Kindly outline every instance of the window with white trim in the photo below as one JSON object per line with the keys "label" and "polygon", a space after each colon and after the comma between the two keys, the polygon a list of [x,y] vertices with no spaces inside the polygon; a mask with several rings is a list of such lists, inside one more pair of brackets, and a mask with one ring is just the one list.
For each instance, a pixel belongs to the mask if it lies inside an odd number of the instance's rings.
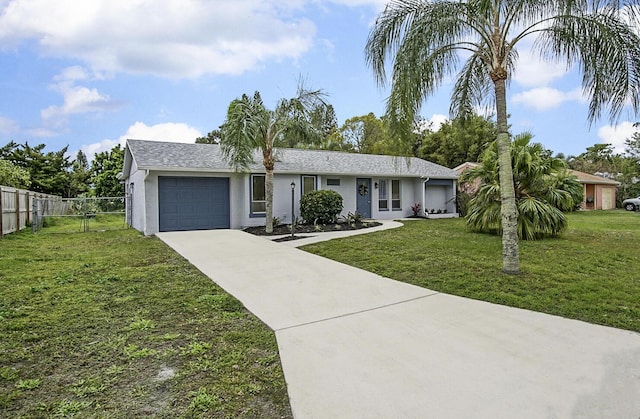
{"label": "window with white trim", "polygon": [[389,209],[396,210],[401,210],[400,180],[396,179],[392,180],[383,179],[379,179],[378,184],[378,209],[382,211],[388,211]]}
{"label": "window with white trim", "polygon": [[395,179],[397,180],[391,180],[391,204],[392,210],[401,210],[400,187],[400,180]]}
{"label": "window with white trim", "polygon": [[250,215],[264,215],[266,212],[266,176],[262,174],[255,174],[251,176],[251,200]]}
{"label": "window with white trim", "polygon": [[383,211],[387,211],[389,208],[388,202],[387,185],[387,181],[384,179],[380,179],[378,183],[378,192],[379,204],[378,206],[379,210]]}
{"label": "window with white trim", "polygon": [[317,180],[316,176],[314,175],[302,175],[301,178],[302,189],[301,190],[302,195],[303,195],[309,192],[314,191],[316,190]]}

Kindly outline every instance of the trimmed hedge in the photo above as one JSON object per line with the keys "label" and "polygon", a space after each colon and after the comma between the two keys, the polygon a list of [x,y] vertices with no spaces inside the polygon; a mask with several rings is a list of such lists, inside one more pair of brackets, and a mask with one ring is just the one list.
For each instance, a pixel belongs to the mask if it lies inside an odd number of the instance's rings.
{"label": "trimmed hedge", "polygon": [[301,199],[300,204],[301,216],[306,223],[318,223],[325,224],[335,222],[338,215],[343,210],[343,199],[340,194],[332,190],[317,190],[306,193]]}

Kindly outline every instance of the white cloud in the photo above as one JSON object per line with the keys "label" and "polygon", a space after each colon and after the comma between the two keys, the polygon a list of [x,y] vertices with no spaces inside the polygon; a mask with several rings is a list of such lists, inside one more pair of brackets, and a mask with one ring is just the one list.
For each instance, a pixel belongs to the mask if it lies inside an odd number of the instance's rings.
{"label": "white cloud", "polygon": [[549,110],[557,107],[566,102],[585,102],[581,89],[576,89],[566,92],[561,91],[553,88],[545,87],[539,87],[513,95],[512,99],[513,103],[519,104],[523,104],[524,106],[531,107],[539,111]]}
{"label": "white cloud", "polygon": [[530,43],[524,43],[518,47],[518,59],[515,71],[513,75],[513,80],[519,84],[526,87],[531,87],[546,86],[552,82],[561,78],[568,73],[565,63],[552,63],[541,60],[537,54],[531,48]]}
{"label": "white cloud", "polygon": [[81,150],[85,153],[89,161],[98,153],[111,150],[115,146],[119,144],[124,147],[127,139],[139,139],[170,142],[195,143],[196,138],[203,136],[200,131],[184,123],[163,123],[150,126],[138,121],[129,127],[125,133],[116,140],[106,139],[99,142],[81,146]]}
{"label": "white cloud", "polygon": [[375,10],[382,11],[389,1],[387,0],[330,0],[332,3],[344,5],[349,7],[370,6],[374,8]]}
{"label": "white cloud", "polygon": [[634,122],[625,121],[615,126],[610,125],[606,125],[599,128],[597,133],[602,143],[608,144],[612,144],[616,153],[623,153],[625,150],[625,140],[632,137],[632,136],[637,130],[633,123]]}
{"label": "white cloud", "polygon": [[109,96],[102,94],[96,89],[78,85],[75,83],[78,81],[86,81],[89,77],[85,69],[79,66],[74,66],[65,69],[53,78],[56,83],[50,86],[50,89],[58,92],[63,96],[63,104],[59,106],[53,105],[41,110],[41,117],[47,126],[59,127],[65,125],[67,120],[66,118],[71,115],[93,112],[99,112],[117,108],[119,104],[111,100]]}
{"label": "white cloud", "polygon": [[19,130],[19,128],[18,124],[14,121],[8,118],[0,116],[0,134],[10,134],[15,132]]}
{"label": "white cloud", "polygon": [[258,68],[267,60],[296,59],[312,47],[316,29],[311,20],[296,15],[302,3],[298,1],[267,0],[263,1],[249,0],[157,0],[152,2],[140,0],[123,1],[103,0],[80,1],[72,0],[10,0],[0,13],[0,45],[19,44],[26,40],[35,40],[44,54],[81,60],[95,71],[140,73],[179,78],[196,77],[208,73],[237,74]]}
{"label": "white cloud", "polygon": [[66,83],[57,85],[53,88],[61,93],[64,99],[64,104],[60,106],[49,106],[41,111],[42,118],[46,121],[50,121],[55,118],[60,117],[64,117],[70,115],[98,111],[113,107],[113,103],[108,96],[100,94],[97,90],[81,86],[74,86]]}

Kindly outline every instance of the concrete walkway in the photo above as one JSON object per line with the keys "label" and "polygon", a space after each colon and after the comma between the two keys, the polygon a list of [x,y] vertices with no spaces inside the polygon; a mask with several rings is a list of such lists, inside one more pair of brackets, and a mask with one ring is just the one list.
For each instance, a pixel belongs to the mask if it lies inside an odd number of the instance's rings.
{"label": "concrete walkway", "polygon": [[157,235],[237,299],[275,331],[294,416],[300,418],[640,418],[640,334],[448,295],[398,282],[296,249],[291,242],[277,243],[239,231],[219,230],[163,233]]}

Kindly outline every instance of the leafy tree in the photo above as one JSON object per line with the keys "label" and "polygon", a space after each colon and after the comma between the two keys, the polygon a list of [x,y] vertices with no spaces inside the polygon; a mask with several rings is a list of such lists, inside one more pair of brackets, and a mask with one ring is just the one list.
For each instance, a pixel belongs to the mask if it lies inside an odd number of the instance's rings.
{"label": "leafy tree", "polygon": [[216,130],[212,130],[212,131],[208,133],[206,137],[200,137],[196,138],[195,143],[202,144],[219,144],[221,140],[222,131],[220,129]]}
{"label": "leafy tree", "polygon": [[24,145],[11,142],[0,150],[0,155],[5,159],[10,161],[16,166],[28,171],[31,183],[29,187],[32,191],[49,194],[68,197],[70,180],[69,169],[71,165],[66,154],[68,146],[56,152],[44,152],[45,144],[40,144],[32,148],[26,141]]}
{"label": "leafy tree", "polygon": [[77,154],[76,158],[72,164],[71,169],[67,195],[70,197],[76,197],[88,193],[90,188],[90,184],[91,173],[89,164],[86,156],[83,151],[79,150]]}
{"label": "leafy tree", "polygon": [[312,124],[320,134],[320,135],[323,140],[330,136],[334,132],[338,129],[337,119],[334,107],[330,104],[321,102],[311,110],[309,117]]}
{"label": "leafy tree", "polygon": [[[568,225],[563,211],[572,211],[582,200],[583,189],[576,177],[569,174],[563,160],[554,157],[538,143],[529,144],[532,137],[529,133],[516,136],[511,150],[514,178],[513,182],[518,212],[518,234],[520,238],[531,240],[560,234]],[[498,154],[497,145],[495,141],[482,157],[480,166],[470,169],[463,174],[463,181],[481,180],[476,194],[469,202],[468,224],[474,231],[497,233],[501,232],[500,199],[501,184],[498,177]]]}
{"label": "leafy tree", "polygon": [[0,159],[0,185],[24,189],[28,189],[31,183],[29,171],[16,165],[8,160]]}
{"label": "leafy tree", "polygon": [[484,150],[496,139],[496,127],[494,122],[487,118],[477,115],[471,115],[467,117],[460,117],[446,122],[435,132],[428,131],[421,140],[421,145],[416,153],[418,157],[452,168],[466,162],[476,162]]}
{"label": "leafy tree", "polygon": [[254,152],[261,152],[266,173],[265,187],[266,199],[266,232],[270,234],[273,230],[273,174],[275,163],[274,145],[287,131],[306,132],[316,129],[309,123],[308,115],[310,111],[323,101],[323,93],[319,91],[310,91],[300,85],[296,97],[289,99],[281,99],[274,110],[266,109],[260,95],[256,90],[252,98],[244,93],[241,98],[233,100],[228,108],[226,120],[223,126],[221,148],[224,158],[238,170],[247,170],[249,164],[254,162]]}
{"label": "leafy tree", "polygon": [[[637,23],[638,7],[636,0],[605,0],[592,2],[569,0],[550,1],[528,0],[474,0],[462,1],[396,0],[390,2],[377,19],[370,33],[365,50],[366,60],[372,69],[379,84],[384,85],[387,80],[387,68],[392,69],[390,94],[387,105],[387,114],[394,130],[404,133],[413,122],[424,100],[433,93],[451,76],[456,76],[452,95],[451,112],[454,117],[471,114],[474,107],[490,103],[495,105],[497,122],[497,150],[500,190],[503,260],[503,270],[508,273],[519,273],[518,212],[514,187],[507,117],[506,87],[515,70],[518,52],[516,48],[524,38],[536,37],[534,48],[541,58],[553,61],[564,60],[569,66],[576,65],[582,75],[582,89],[590,95],[588,120],[593,122],[607,107],[612,120],[619,115],[628,102],[637,114],[640,107],[640,38],[631,25]],[[464,54],[466,61],[459,67],[460,53]]]}
{"label": "leafy tree", "polygon": [[616,174],[620,169],[621,162],[620,155],[615,154],[613,146],[610,144],[597,143],[590,147],[587,147],[586,152],[582,153],[576,157],[571,158],[569,161],[569,165],[572,169],[593,174],[597,172]]}
{"label": "leafy tree", "polygon": [[91,164],[91,182],[93,185],[93,194],[98,197],[120,197],[125,195],[124,186],[117,177],[118,173],[122,170],[124,158],[124,149],[118,144],[109,151],[100,152],[96,154]]}
{"label": "leafy tree", "polygon": [[341,134],[345,140],[353,145],[354,151],[365,154],[374,154],[376,144],[383,143],[388,140],[387,131],[384,123],[381,119],[376,117],[372,112],[366,115],[352,117],[346,120],[340,129]]}
{"label": "leafy tree", "polygon": [[294,102],[284,104],[282,110],[287,115],[286,117],[290,122],[279,137],[275,141],[275,147],[300,148],[320,148],[326,138],[337,126],[337,122],[334,109],[332,105],[328,104],[323,100],[318,100],[308,105],[308,109],[301,108]]}

